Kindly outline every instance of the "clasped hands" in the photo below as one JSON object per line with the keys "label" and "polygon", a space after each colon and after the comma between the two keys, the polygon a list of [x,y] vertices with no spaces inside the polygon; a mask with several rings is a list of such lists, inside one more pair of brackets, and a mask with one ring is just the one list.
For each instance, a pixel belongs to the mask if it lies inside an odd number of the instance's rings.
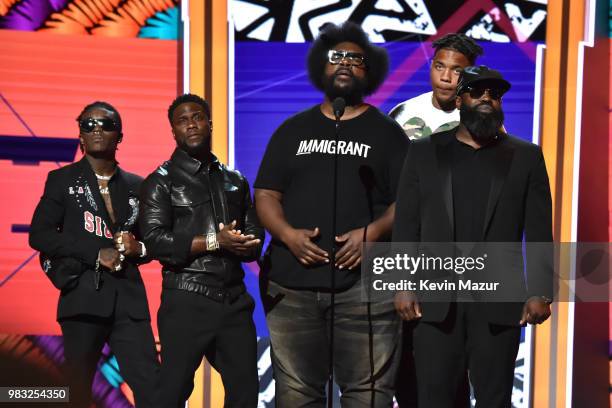
{"label": "clasped hands", "polygon": [[230,224],[225,225],[222,223],[219,224],[219,231],[216,236],[216,238],[220,248],[239,256],[247,256],[253,248],[260,244],[261,240],[253,235],[252,234],[246,235],[242,234],[241,230],[235,230],[237,223],[234,219]]}
{"label": "clasped hands", "polygon": [[[320,234],[320,229],[317,227],[312,230],[304,229],[289,229],[281,239],[300,263],[306,266],[311,266],[319,264],[330,263],[330,258],[329,253],[321,248],[314,242]],[[362,227],[335,237],[335,241],[340,247],[336,254],[336,259],[335,266],[339,269],[347,269],[351,270],[355,268],[360,264],[362,255],[362,247],[364,228]]]}
{"label": "clasped hands", "polygon": [[114,248],[101,248],[98,255],[99,264],[107,268],[112,272],[119,272],[122,268],[122,263],[126,257],[136,257],[140,256],[142,248],[140,243],[131,232],[122,231],[115,233],[113,238]]}

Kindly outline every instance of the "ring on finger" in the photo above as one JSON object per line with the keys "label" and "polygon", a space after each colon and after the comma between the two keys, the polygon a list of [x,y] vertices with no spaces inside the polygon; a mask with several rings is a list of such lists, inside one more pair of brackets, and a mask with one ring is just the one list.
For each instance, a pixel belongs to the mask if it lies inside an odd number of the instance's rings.
{"label": "ring on finger", "polygon": [[119,259],[122,263],[125,259],[125,258],[124,254],[120,253],[119,255]]}
{"label": "ring on finger", "polygon": [[114,270],[116,271],[120,271],[122,267],[121,264],[117,264],[116,266],[115,264]]}

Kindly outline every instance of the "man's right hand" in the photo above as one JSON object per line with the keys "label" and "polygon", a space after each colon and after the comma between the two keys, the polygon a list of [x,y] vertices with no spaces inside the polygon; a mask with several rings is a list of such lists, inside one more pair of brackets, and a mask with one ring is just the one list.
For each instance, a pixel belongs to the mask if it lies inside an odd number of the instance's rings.
{"label": "man's right hand", "polygon": [[289,230],[283,240],[291,252],[303,265],[308,266],[329,262],[329,257],[328,253],[315,244],[313,241],[320,233],[319,229],[317,226],[314,230],[302,229],[293,229]]}
{"label": "man's right hand", "polygon": [[421,308],[416,295],[414,292],[406,291],[397,292],[394,298],[394,305],[396,310],[399,315],[403,320],[408,321],[414,320],[422,317]]}
{"label": "man's right hand", "polygon": [[112,272],[115,272],[117,267],[121,265],[120,254],[115,248],[102,248],[99,252],[99,264],[107,268]]}

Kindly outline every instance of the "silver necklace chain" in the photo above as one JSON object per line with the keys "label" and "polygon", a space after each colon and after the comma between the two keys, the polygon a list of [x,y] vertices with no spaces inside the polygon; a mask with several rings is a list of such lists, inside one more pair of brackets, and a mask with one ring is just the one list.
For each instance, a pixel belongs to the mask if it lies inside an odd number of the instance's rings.
{"label": "silver necklace chain", "polygon": [[96,173],[94,173],[96,177],[99,180],[108,181],[112,178],[112,174],[111,176],[106,176],[100,175]]}

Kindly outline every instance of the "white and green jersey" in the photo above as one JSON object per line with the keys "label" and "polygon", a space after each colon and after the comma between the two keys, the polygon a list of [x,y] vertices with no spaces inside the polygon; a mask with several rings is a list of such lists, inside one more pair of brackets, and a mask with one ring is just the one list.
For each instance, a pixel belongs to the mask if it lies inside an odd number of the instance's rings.
{"label": "white and green jersey", "polygon": [[401,125],[407,136],[411,139],[416,139],[430,135],[433,133],[444,131],[454,128],[459,124],[460,116],[458,110],[446,111],[437,108],[432,104],[433,90],[405,101],[394,107],[388,114]]}

